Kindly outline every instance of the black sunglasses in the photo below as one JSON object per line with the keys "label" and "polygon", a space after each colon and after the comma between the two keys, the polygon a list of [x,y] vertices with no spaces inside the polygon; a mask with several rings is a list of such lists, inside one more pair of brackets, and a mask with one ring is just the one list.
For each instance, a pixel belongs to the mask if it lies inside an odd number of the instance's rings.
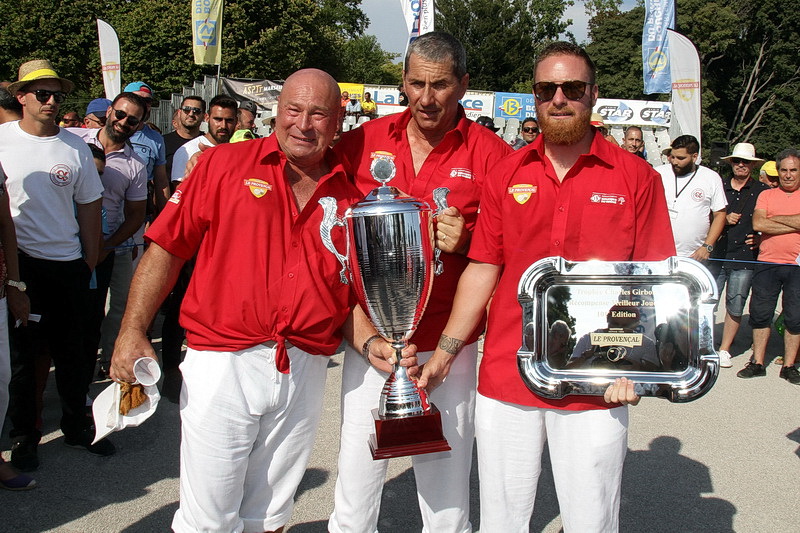
{"label": "black sunglasses", "polygon": [[106,122],[106,117],[105,115],[101,116],[98,116],[93,113],[88,114],[86,118],[93,122],[95,122],[101,125],[101,126],[105,126]]}
{"label": "black sunglasses", "polygon": [[54,91],[39,89],[40,90],[31,91],[35,96],[36,100],[43,104],[47,103],[52,96],[57,104],[60,104],[64,102],[67,96],[65,92],[59,91]]}
{"label": "black sunglasses", "polygon": [[186,114],[202,114],[202,109],[197,107],[187,106],[186,106],[179,108]]}
{"label": "black sunglasses", "polygon": [[133,127],[137,126],[141,121],[140,119],[132,115],[130,115],[119,109],[114,109],[114,115],[117,120],[121,121],[127,118],[127,124]]}
{"label": "black sunglasses", "polygon": [[751,162],[750,161],[739,158],[731,158],[730,161],[733,165],[744,164],[746,165]]}
{"label": "black sunglasses", "polygon": [[575,80],[560,83],[550,82],[539,82],[533,85],[533,92],[537,99],[543,102],[550,101],[555,95],[558,88],[560,87],[565,97],[570,100],[579,100],[585,95],[586,87],[591,84],[587,82]]}
{"label": "black sunglasses", "polygon": [[539,129],[535,127],[525,127],[521,130],[525,133],[538,133],[539,131]]}

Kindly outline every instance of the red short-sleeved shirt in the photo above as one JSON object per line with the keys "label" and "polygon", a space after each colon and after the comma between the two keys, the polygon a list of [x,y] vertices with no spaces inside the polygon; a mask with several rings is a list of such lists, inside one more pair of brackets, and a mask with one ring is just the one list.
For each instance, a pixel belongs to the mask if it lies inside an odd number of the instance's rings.
{"label": "red short-sleeved shirt", "polygon": [[560,256],[570,260],[662,260],[675,254],[670,222],[660,176],[643,160],[607,142],[600,134],[596,134],[589,153],[582,155],[560,183],[551,163],[545,156],[542,137],[505,159],[496,170],[497,178],[485,190],[469,257],[474,260],[504,267],[491,307],[486,340],[479,375],[479,392],[485,396],[514,404],[576,410],[607,407],[602,397],[572,396],[559,400],[544,399],[531,392],[524,384],[517,368],[517,352],[520,347],[522,314],[517,298],[519,280],[526,269],[537,260],[550,256]]}
{"label": "red short-sleeved shirt", "polygon": [[[463,109],[459,107],[459,119],[456,126],[427,157],[419,172],[416,176],[406,130],[412,115],[409,111],[367,122],[355,130],[344,134],[335,148],[348,172],[354,176],[356,185],[364,196],[379,185],[369,171],[373,152],[387,152],[393,155],[397,170],[396,176],[389,184],[412,196],[426,201],[435,209],[431,193],[438,187],[449,187],[448,204],[459,208],[470,231],[474,228],[483,187],[494,178],[494,170],[499,160],[513,151],[496,134],[466,118]],[[432,293],[422,319],[412,340],[421,352],[435,349],[442,330],[449,317],[459,278],[468,262],[465,255],[442,253],[444,272],[435,278]],[[480,333],[480,327],[469,341],[474,342]]]}
{"label": "red short-sleeved shirt", "polygon": [[[764,234],[760,243],[758,259],[765,262],[794,264],[800,254],[800,232],[787,233],[789,234],[775,235]],[[789,194],[779,188],[774,188],[762,192],[758,197],[755,209],[765,211],[767,217],[778,215],[795,215],[800,213],[800,189]]]}
{"label": "red short-sleeved shirt", "polygon": [[[279,342],[278,364],[282,372],[289,369],[283,346],[285,340],[310,353],[332,355],[341,341],[340,328],[353,304],[350,287],[340,282],[340,262],[321,244],[320,229],[323,211],[318,198],[329,196],[337,198],[339,214],[360,197],[333,152],[326,154],[330,172],[319,181],[313,197],[300,213],[291,189],[284,176],[286,159],[274,137],[241,143],[219,145],[202,156],[189,179],[183,182],[145,236],[172,254],[188,260],[197,253],[196,266],[181,309],[181,324],[187,331],[188,344],[197,350],[232,351],[247,348],[270,340]],[[336,227],[333,240],[341,251],[345,248],[344,233]]]}

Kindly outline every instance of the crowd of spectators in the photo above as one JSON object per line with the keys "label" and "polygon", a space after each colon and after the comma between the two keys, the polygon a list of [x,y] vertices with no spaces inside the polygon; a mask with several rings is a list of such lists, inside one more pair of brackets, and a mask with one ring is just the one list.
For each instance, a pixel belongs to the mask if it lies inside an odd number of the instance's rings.
{"label": "crowd of spectators", "polygon": [[[152,353],[147,335],[156,311],[162,309],[162,396],[180,405],[184,424],[180,508],[172,526],[178,529],[282,529],[303,471],[320,414],[325,367],[318,361],[345,339],[341,450],[331,531],[376,530],[386,464],[371,461],[367,444],[379,391],[395,355],[338,281],[336,261],[318,249],[322,192],[344,206],[374,189],[370,165],[376,157],[390,157],[400,171],[394,185],[426,198],[440,185],[451,188],[451,207],[439,214],[435,235],[447,273],[435,281],[427,312],[403,364],[426,363],[417,375],[443,413],[444,431],[453,450],[446,456],[428,455],[414,462],[423,521],[430,531],[469,531],[469,482],[473,437],[477,429],[486,532],[527,524],[535,495],[536,475],[521,484],[530,501],[519,507],[503,492],[505,468],[536,471],[546,437],[565,446],[552,453],[564,520],[577,528],[614,530],[627,431],[627,406],[639,402],[632,383],[620,379],[601,397],[550,402],[531,394],[520,381],[513,356],[518,340],[504,324],[521,321],[515,303],[518,274],[540,257],[650,261],[678,254],[706,265],[724,297],[725,319],[718,352],[721,367],[729,367],[748,298],[753,351],[739,378],[766,376],[766,347],[779,298],[782,293],[784,350],[779,377],[800,385],[795,362],[800,340],[800,152],[790,147],[767,162],[750,143],[739,143],[722,159],[730,169],[725,178],[701,162],[699,140],[688,134],[672,139],[667,164],[652,168],[645,159],[642,128],[630,125],[619,145],[592,107],[598,96],[593,62],[580,47],[556,42],[536,61],[536,116],[523,119],[518,136],[503,142],[491,117],[470,121],[459,103],[469,85],[463,48],[453,37],[438,32],[415,41],[406,58],[403,90],[408,109],[382,118],[369,92],[360,97],[339,91],[334,80],[322,71],[302,70],[287,78],[270,137],[257,139],[258,106],[226,96],[184,96],[165,136],[148,124],[155,90],[143,80],[130,83],[113,100],[94,98],[81,115],[58,112],[74,85],[43,59],[22,63],[17,80],[0,89],[0,415],[10,417],[11,465],[0,462],[0,487],[12,490],[34,489],[42,427],[42,393],[52,364],[62,410],[60,425],[66,445],[103,457],[117,452],[108,437],[95,442],[88,388],[94,379],[130,382],[133,356]],[[608,217],[618,242],[608,243],[596,229],[568,223],[600,184],[632,204],[637,213]],[[226,410],[213,416],[221,427],[236,417],[227,434],[210,431],[205,423],[214,402],[226,402]],[[610,435],[613,446],[599,452],[585,438],[590,431]],[[516,424],[536,429],[501,442],[502,429]],[[264,421],[273,401],[292,424]],[[487,344],[477,385],[478,337],[487,328]],[[520,231],[543,232],[555,238],[531,244]],[[575,454],[602,458],[603,466],[572,462]],[[512,449],[536,441],[535,453],[517,457]],[[280,494],[280,510],[263,501],[272,488]],[[220,380],[241,393],[235,398],[211,385]],[[314,312],[306,310],[312,293],[324,300]],[[221,476],[238,489],[221,491],[215,484]],[[145,228],[150,247],[138,266]],[[342,127],[349,117],[360,123],[353,132]],[[238,517],[240,504],[258,517]],[[486,320],[487,303],[501,304]],[[268,389],[253,381],[255,375],[270,381]],[[265,284],[259,264],[274,276]],[[595,488],[578,487],[587,476]]]}

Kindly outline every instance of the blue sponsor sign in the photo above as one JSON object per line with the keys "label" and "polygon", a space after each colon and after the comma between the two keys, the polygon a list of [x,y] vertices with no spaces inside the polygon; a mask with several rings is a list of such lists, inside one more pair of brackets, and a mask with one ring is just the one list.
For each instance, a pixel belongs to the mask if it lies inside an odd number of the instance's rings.
{"label": "blue sponsor sign", "polygon": [[533,94],[519,93],[513,93],[497,92],[495,95],[495,102],[494,117],[501,117],[506,119],[515,118],[522,121],[525,117],[535,117],[535,102]]}
{"label": "blue sponsor sign", "polygon": [[195,21],[196,30],[195,32],[196,40],[195,45],[204,46],[216,46],[217,42],[217,20],[207,20],[199,20]]}
{"label": "blue sponsor sign", "polygon": [[659,93],[669,93],[672,91],[669,64],[669,56],[667,34],[667,29],[674,29],[675,23],[675,9],[674,0],[645,0],[645,6],[646,10],[642,38],[643,77],[644,93],[648,94]]}

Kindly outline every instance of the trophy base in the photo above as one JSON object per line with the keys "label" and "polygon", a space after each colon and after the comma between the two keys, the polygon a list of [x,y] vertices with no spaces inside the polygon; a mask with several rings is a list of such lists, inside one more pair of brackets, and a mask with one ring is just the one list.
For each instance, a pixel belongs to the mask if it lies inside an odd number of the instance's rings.
{"label": "trophy base", "polygon": [[369,445],[374,460],[446,451],[451,449],[442,433],[441,415],[435,405],[431,404],[430,411],[420,415],[396,418],[380,418],[377,408],[372,410],[373,417],[375,421],[376,433],[370,436]]}

